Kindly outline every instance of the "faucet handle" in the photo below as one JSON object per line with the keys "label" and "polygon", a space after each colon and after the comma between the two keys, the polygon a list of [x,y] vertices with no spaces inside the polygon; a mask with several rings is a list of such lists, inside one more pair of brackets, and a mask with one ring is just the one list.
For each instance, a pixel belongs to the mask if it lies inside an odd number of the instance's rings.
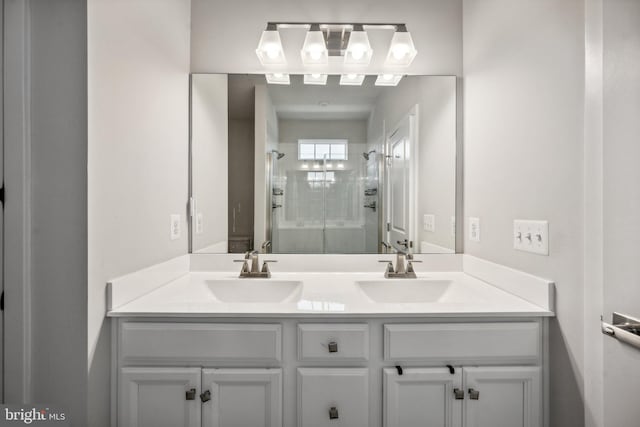
{"label": "faucet handle", "polygon": [[267,278],[270,278],[271,277],[271,273],[268,266],[268,263],[273,263],[278,261],[276,260],[264,260],[263,263],[261,271],[261,273],[265,274]]}

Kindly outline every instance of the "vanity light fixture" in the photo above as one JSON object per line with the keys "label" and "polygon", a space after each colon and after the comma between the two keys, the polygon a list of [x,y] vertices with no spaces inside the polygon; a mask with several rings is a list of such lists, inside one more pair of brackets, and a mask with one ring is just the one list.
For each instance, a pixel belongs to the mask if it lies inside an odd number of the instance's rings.
{"label": "vanity light fixture", "polygon": [[290,84],[290,78],[289,74],[283,73],[267,73],[265,76],[267,83],[271,84],[288,85]]}
{"label": "vanity light fixture", "polygon": [[304,65],[326,65],[328,62],[328,51],[323,33],[320,28],[320,24],[311,24],[310,28],[305,37],[304,43],[301,52],[302,61]]}
{"label": "vanity light fixture", "polygon": [[401,80],[403,76],[402,74],[379,74],[375,82],[375,86],[397,86]]}
{"label": "vanity light fixture", "polygon": [[305,74],[304,77],[304,84],[313,85],[326,85],[328,76],[327,74],[313,73],[311,74]]}
{"label": "vanity light fixture", "polygon": [[264,30],[260,39],[256,53],[261,63],[266,66],[277,65],[286,65],[286,61],[280,36],[276,24],[268,23],[265,32]]}
{"label": "vanity light fixture", "polygon": [[367,66],[370,62],[373,54],[367,33],[364,30],[363,25],[359,24],[355,24],[349,36],[349,39],[345,53],[344,62],[345,65],[358,65]]}
{"label": "vanity light fixture", "polygon": [[412,38],[405,25],[398,25],[392,38],[388,54],[385,62],[385,66],[399,66],[406,67],[410,65],[417,54]]}
{"label": "vanity light fixture", "polygon": [[320,168],[320,164],[318,163],[314,163],[313,166],[314,169],[318,169]]}
{"label": "vanity light fixture", "polygon": [[348,73],[350,74],[343,74],[341,75],[339,84],[341,85],[352,86],[361,86],[366,76],[363,74]]}

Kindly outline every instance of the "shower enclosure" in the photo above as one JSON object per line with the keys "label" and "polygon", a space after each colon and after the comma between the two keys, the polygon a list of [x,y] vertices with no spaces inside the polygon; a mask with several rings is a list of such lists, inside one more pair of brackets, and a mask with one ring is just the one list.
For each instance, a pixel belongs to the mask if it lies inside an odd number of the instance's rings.
{"label": "shower enclosure", "polygon": [[378,222],[380,205],[378,188],[379,162],[374,151],[364,151],[365,144],[351,144],[350,151],[361,150],[353,154],[333,157],[328,152],[320,158],[303,160],[295,153],[274,151],[267,154],[268,186],[267,220],[272,252],[279,253],[378,253]]}

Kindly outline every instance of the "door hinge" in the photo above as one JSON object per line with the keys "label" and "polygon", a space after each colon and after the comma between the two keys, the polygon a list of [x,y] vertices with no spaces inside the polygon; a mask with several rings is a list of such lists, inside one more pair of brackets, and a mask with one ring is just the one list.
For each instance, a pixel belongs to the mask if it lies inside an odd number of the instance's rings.
{"label": "door hinge", "polygon": [[390,223],[388,223],[390,222],[386,223],[386,231],[389,232],[390,230]]}
{"label": "door hinge", "polygon": [[4,292],[3,290],[0,296],[0,311],[4,311]]}

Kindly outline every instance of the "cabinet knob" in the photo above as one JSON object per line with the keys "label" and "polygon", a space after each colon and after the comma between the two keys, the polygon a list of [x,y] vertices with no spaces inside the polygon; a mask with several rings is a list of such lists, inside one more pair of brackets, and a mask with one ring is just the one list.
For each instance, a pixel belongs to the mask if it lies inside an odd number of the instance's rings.
{"label": "cabinet knob", "polygon": [[338,352],[338,343],[334,341],[332,341],[328,343],[328,350],[330,353],[334,353]]}
{"label": "cabinet knob", "polygon": [[211,392],[208,390],[206,390],[206,391],[201,394],[200,393],[200,398],[203,403],[211,400]]}
{"label": "cabinet knob", "polygon": [[339,417],[337,407],[331,407],[329,411],[329,419],[338,419]]}
{"label": "cabinet knob", "polygon": [[196,396],[196,390],[195,388],[191,388],[191,389],[186,391],[186,400],[195,400]]}
{"label": "cabinet knob", "polygon": [[467,391],[469,392],[469,396],[471,400],[479,400],[479,391],[476,390],[472,388],[471,388]]}
{"label": "cabinet knob", "polygon": [[454,388],[453,392],[456,400],[463,400],[464,398],[464,390],[458,388]]}

